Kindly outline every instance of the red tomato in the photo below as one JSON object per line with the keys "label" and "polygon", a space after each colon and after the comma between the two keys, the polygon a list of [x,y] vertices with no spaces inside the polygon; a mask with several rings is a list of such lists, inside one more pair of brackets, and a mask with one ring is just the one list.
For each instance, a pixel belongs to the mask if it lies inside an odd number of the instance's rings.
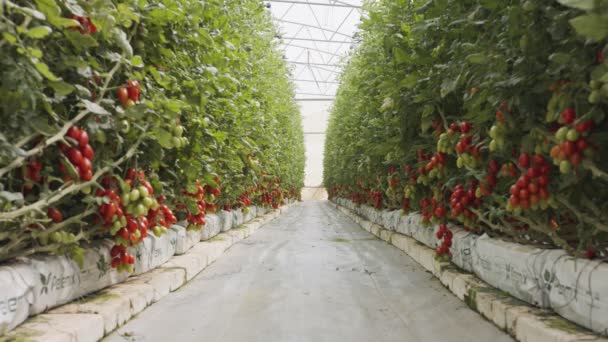
{"label": "red tomato", "polygon": [[89,145],[88,144],[83,147],[81,147],[81,152],[84,157],[90,160],[93,160],[95,154],[93,148]]}
{"label": "red tomato", "polygon": [[81,152],[78,149],[72,148],[68,151],[68,158],[71,163],[75,166],[77,166],[81,165],[83,161],[83,157]]}
{"label": "red tomato", "polygon": [[49,208],[47,213],[48,217],[52,219],[52,221],[57,223],[63,221],[63,218],[61,212],[55,208]]}
{"label": "red tomato", "polygon": [[118,90],[118,96],[119,102],[123,105],[125,105],[129,99],[129,94],[127,88],[123,87],[120,87]]}

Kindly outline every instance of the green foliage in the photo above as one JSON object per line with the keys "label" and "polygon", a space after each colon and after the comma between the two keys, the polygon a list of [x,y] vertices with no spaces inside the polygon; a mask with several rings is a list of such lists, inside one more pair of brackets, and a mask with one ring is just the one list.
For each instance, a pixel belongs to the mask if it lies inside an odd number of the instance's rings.
{"label": "green foliage", "polygon": [[[287,67],[273,41],[275,30],[261,2],[252,0],[199,2],[176,0],[157,2],[144,0],[110,1],[20,0],[3,2],[0,8],[0,69],[2,76],[0,87],[0,199],[0,260],[38,252],[57,252],[91,239],[108,236],[107,229],[90,223],[98,206],[109,201],[93,195],[100,180],[109,173],[123,179],[128,168],[143,169],[157,194],[163,193],[169,205],[184,204],[183,190],[201,183],[221,188],[221,194],[207,202],[225,208],[242,206],[242,196],[251,197],[252,203],[279,205],[283,199],[297,197],[303,184],[304,150],[300,115],[287,74]],[[78,172],[60,151],[59,143],[76,144],[64,135],[73,124],[88,132],[95,155],[92,165],[92,181],[78,180]],[[139,81],[141,92],[136,104],[121,103],[116,93],[131,80]],[[48,238],[55,231],[72,232],[77,239],[50,242]],[[47,216],[48,207],[56,207],[63,213],[63,222],[53,224]],[[32,181],[28,175],[36,162],[41,164],[40,179]],[[262,197],[266,193],[274,193],[272,200]]]}
{"label": "green foliage", "polygon": [[[395,209],[420,210],[428,222],[458,221],[475,232],[506,235],[521,242],[553,244],[574,252],[585,250],[588,255],[605,255],[608,241],[608,205],[605,116],[608,111],[608,64],[602,56],[607,52],[608,1],[575,0],[543,1],[446,0],[430,1],[382,0],[367,4],[368,16],[361,25],[361,43],[354,52],[343,75],[328,129],[325,151],[325,184],[332,196],[347,197],[357,202]],[[529,169],[517,164],[520,153],[542,156],[549,166],[547,196],[525,194],[523,206],[509,204],[511,188]],[[593,147],[578,151],[578,156],[562,158],[549,152],[556,146],[563,147],[564,139],[558,139],[554,133],[561,125],[573,129],[586,121],[593,121],[592,128],[584,132],[581,139]],[[459,185],[475,193],[470,204],[455,212],[451,196]],[[571,109],[577,114],[573,124],[563,123],[563,113]],[[491,161],[497,162],[502,171],[491,175],[487,168]],[[470,150],[457,150],[456,143],[469,138]],[[467,133],[452,125],[468,122],[474,127]],[[438,217],[434,211],[439,207],[448,209],[447,217]]]}

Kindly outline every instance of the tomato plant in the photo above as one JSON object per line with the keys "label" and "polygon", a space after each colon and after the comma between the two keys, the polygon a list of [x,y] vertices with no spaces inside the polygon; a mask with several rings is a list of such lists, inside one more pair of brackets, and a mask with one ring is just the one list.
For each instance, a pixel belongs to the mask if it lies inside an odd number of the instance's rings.
{"label": "tomato plant", "polygon": [[[3,75],[0,85],[0,209],[0,261],[37,252],[68,253],[77,258],[82,256],[81,243],[101,238],[113,238],[116,244],[111,265],[128,271],[134,258],[126,253],[126,247],[140,242],[149,233],[162,234],[172,222],[215,208],[246,207],[250,205],[279,205],[284,198],[296,198],[303,183],[304,152],[301,122],[287,68],[274,42],[275,30],[262,3],[253,0],[196,2],[176,0],[162,2],[97,0],[22,0],[3,3],[0,13],[0,69]],[[187,195],[197,192],[199,185],[205,188],[203,197],[212,196],[203,206],[191,205],[199,201]],[[264,201],[258,188],[272,193],[274,201]],[[196,230],[204,226],[203,216],[191,221]]]}
{"label": "tomato plant", "polygon": [[[368,5],[369,16],[362,21],[360,36],[361,41],[344,72],[330,121],[326,143],[324,181],[331,197],[339,196],[378,208],[401,209],[405,213],[419,210],[427,224],[457,222],[472,231],[505,237],[519,242],[560,247],[573,254],[598,257],[608,255],[608,220],[606,215],[608,194],[607,128],[608,96],[608,65],[603,57],[607,49],[608,2],[563,0],[553,1],[494,0],[472,1],[441,0],[431,1],[382,0]],[[450,249],[451,233],[443,226],[437,239],[444,239],[437,253],[443,255]]]}

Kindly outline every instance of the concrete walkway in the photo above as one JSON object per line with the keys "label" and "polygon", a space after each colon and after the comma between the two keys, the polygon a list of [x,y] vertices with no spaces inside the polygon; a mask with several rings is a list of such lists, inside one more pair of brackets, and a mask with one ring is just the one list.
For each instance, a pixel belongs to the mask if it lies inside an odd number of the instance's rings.
{"label": "concrete walkway", "polygon": [[238,243],[187,285],[156,303],[108,337],[105,341],[161,341],[165,342],[216,341],[270,342],[279,341],[334,341],[343,342],[366,341],[442,341],[489,341],[493,342],[512,341],[510,337],[469,309],[420,266],[399,250],[375,238],[324,201],[303,202],[261,229],[249,238]]}

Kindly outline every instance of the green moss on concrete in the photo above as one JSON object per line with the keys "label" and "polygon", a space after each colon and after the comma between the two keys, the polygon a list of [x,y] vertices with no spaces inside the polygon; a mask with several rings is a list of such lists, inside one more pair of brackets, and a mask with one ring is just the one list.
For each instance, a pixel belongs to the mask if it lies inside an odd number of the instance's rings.
{"label": "green moss on concrete", "polygon": [[7,336],[0,336],[0,342],[31,342],[36,341],[36,337],[42,336],[43,332],[37,330],[29,329],[20,329],[18,334],[10,334]]}
{"label": "green moss on concrete", "polygon": [[217,235],[212,238],[206,241],[222,241],[226,240],[223,236]]}
{"label": "green moss on concrete", "polygon": [[331,241],[336,242],[346,243],[351,242],[350,240],[338,237],[334,238],[332,238]]}
{"label": "green moss on concrete", "polygon": [[553,314],[548,314],[543,320],[549,327],[555,329],[563,331],[568,333],[575,334],[591,334],[588,330],[578,325],[563,318],[557,316]]}
{"label": "green moss on concrete", "polygon": [[476,298],[479,288],[477,287],[473,287],[469,289],[468,293],[464,296],[464,300],[468,307],[469,306],[473,311],[478,312],[477,302],[477,298]]}
{"label": "green moss on concrete", "polygon": [[121,298],[120,297],[120,296],[116,294],[111,293],[104,291],[102,291],[90,299],[83,301],[86,302],[98,304],[105,303],[113,299]]}

